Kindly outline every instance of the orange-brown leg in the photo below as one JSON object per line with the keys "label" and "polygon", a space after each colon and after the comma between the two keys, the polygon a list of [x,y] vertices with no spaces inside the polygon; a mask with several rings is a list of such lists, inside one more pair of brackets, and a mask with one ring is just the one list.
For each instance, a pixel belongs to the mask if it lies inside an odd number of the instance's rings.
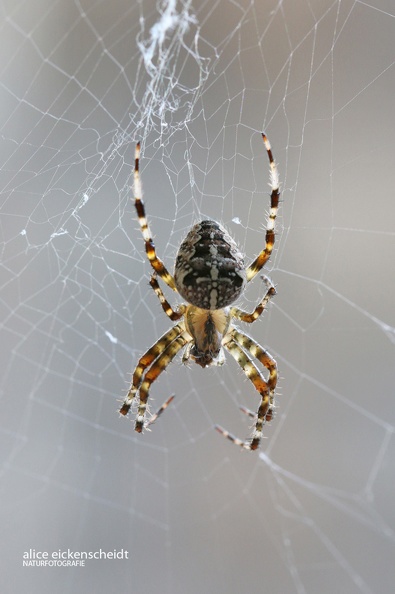
{"label": "orange-brown leg", "polygon": [[[216,429],[227,438],[237,445],[241,446],[246,449],[254,450],[258,448],[263,434],[263,426],[265,422],[272,419],[274,407],[274,393],[277,381],[277,366],[275,361],[268,352],[255,342],[249,337],[233,328],[229,335],[230,337],[224,344],[224,346],[236,360],[261,396],[261,401],[256,416],[256,421],[253,435],[251,440],[241,440],[235,437],[222,427],[216,426]],[[263,364],[269,372],[268,380],[265,380],[254,363],[250,360],[249,354],[256,358],[259,362]],[[251,415],[250,410],[246,409],[244,411]]]}

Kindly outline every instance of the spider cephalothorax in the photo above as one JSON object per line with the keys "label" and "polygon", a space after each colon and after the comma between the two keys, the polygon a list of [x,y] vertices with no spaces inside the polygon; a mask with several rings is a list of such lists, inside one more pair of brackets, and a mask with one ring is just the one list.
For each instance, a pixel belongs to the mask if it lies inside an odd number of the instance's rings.
{"label": "spider cephalothorax", "polygon": [[186,328],[192,338],[191,347],[187,352],[192,359],[198,364],[203,367],[223,364],[224,360],[222,345],[222,341],[228,330],[231,318],[229,312],[223,309],[217,310],[207,310],[191,305],[186,307],[184,316]]}
{"label": "spider cephalothorax", "polygon": [[[238,246],[222,226],[214,220],[204,220],[193,226],[180,246],[176,259],[174,277],[167,270],[164,264],[157,256],[146,218],[144,206],[141,197],[141,186],[139,172],[140,144],[136,146],[134,178],[135,205],[145,244],[147,256],[154,271],[150,283],[161,303],[163,309],[170,319],[178,322],[155,343],[140,359],[134,371],[130,388],[119,413],[127,415],[138,392],[139,400],[135,429],[139,432],[156,420],[174,397],[169,398],[148,422],[145,418],[150,386],[173,359],[181,349],[185,348],[183,362],[192,359],[203,368],[212,365],[221,365],[224,361],[224,348],[232,355],[261,396],[260,404],[257,414],[242,409],[255,419],[255,428],[251,440],[240,440],[221,427],[215,426],[219,432],[236,444],[246,449],[257,449],[261,440],[263,424],[272,419],[274,407],[274,393],[277,381],[277,366],[270,354],[251,338],[237,329],[233,324],[234,319],[251,324],[260,316],[268,302],[275,293],[275,288],[267,277],[262,277],[266,287],[265,295],[251,314],[231,305],[242,294],[246,284],[256,276],[270,257],[275,239],[274,225],[279,203],[279,183],[277,171],[268,139],[262,134],[263,139],[269,158],[271,173],[271,206],[267,225],[265,247],[247,268]],[[172,289],[180,294],[187,302],[174,310],[166,299],[158,283],[158,276]],[[266,380],[251,358],[257,359],[268,371]]]}

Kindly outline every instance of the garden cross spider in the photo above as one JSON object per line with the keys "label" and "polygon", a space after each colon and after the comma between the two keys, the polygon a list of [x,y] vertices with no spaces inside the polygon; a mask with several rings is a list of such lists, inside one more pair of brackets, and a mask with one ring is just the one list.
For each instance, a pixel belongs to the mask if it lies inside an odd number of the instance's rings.
{"label": "garden cross spider", "polygon": [[[264,423],[272,419],[274,408],[274,394],[277,381],[277,365],[271,355],[251,338],[232,324],[233,319],[252,324],[260,315],[268,302],[276,293],[274,286],[266,276],[262,276],[266,289],[265,295],[251,314],[234,306],[229,307],[243,292],[245,287],[260,271],[270,257],[275,239],[275,224],[280,196],[278,172],[267,137],[262,132],[262,138],[268,154],[270,167],[271,203],[267,225],[265,247],[248,267],[244,267],[244,259],[235,242],[220,224],[212,220],[204,220],[193,226],[180,246],[176,259],[174,277],[169,273],[164,264],[157,256],[143,205],[139,172],[140,142],[136,144],[134,176],[135,207],[145,243],[146,254],[154,272],[151,277],[150,284],[168,317],[177,323],[158,340],[140,359],[134,371],[129,391],[120,410],[121,415],[127,415],[139,392],[139,400],[134,429],[139,433],[153,423],[169,404],[174,397],[169,398],[149,421],[145,419],[150,386],[184,346],[183,362],[191,359],[203,368],[212,365],[222,365],[225,361],[223,347],[232,355],[262,397],[256,414],[242,407],[245,413],[255,419],[255,428],[251,439],[245,441],[233,436],[220,426],[216,426],[217,431],[237,445],[253,451],[259,447]],[[173,309],[165,297],[158,283],[158,276],[172,289],[180,294],[187,302]],[[268,376],[266,380],[251,358],[257,359],[267,370]]]}

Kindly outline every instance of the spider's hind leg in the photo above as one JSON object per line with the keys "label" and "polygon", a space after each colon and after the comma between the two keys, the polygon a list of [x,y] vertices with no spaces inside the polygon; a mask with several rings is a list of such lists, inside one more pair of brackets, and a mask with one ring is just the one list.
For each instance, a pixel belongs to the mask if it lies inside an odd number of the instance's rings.
{"label": "spider's hind leg", "polygon": [[174,399],[176,397],[173,395],[168,398],[151,418],[146,422],[144,427],[147,428],[152,424],[153,424],[169,405]]}
{"label": "spider's hind leg", "polygon": [[[256,415],[247,409],[242,410],[247,414],[256,418],[254,430],[251,440],[242,440],[234,436],[221,427],[216,426],[217,431],[234,443],[246,449],[254,450],[258,448],[263,434],[263,425],[273,417],[274,405],[274,393],[277,381],[277,366],[275,361],[268,352],[246,335],[235,329],[230,332],[230,337],[224,344],[225,347],[235,359],[243,370],[261,396],[261,401]],[[249,356],[250,354],[266,367],[269,373],[267,380],[265,380]]]}
{"label": "spider's hind leg", "polygon": [[184,324],[181,323],[174,326],[157,340],[157,341],[140,359],[134,371],[130,387],[128,393],[125,398],[122,406],[119,412],[124,416],[127,415],[135,399],[136,394],[142,381],[146,369],[150,367],[159,356],[166,351],[171,343],[178,337],[184,333],[185,329]]}
{"label": "spider's hind leg", "polygon": [[222,435],[236,445],[248,450],[251,449],[250,445],[248,441],[244,441],[238,438],[222,427],[218,425],[215,425],[215,429]]}
{"label": "spider's hind leg", "polygon": [[[185,345],[188,341],[188,336],[186,332],[184,332],[177,337],[160,355],[153,363],[146,373],[141,383],[139,390],[139,403],[138,410],[135,422],[135,431],[141,433],[144,427],[148,425],[145,424],[145,417],[149,392],[151,385],[167,367],[177,354]],[[163,412],[169,403],[169,400],[159,410],[154,420]]]}

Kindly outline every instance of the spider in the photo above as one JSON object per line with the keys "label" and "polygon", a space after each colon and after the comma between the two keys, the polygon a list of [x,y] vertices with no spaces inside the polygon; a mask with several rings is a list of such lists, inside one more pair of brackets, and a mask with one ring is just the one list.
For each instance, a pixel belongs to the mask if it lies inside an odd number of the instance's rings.
{"label": "spider", "polygon": [[[181,244],[176,257],[174,275],[170,274],[161,259],[157,255],[144,209],[139,171],[140,143],[135,146],[134,188],[135,206],[145,245],[146,254],[154,271],[150,280],[150,285],[157,296],[165,313],[176,324],[169,330],[140,358],[134,371],[129,391],[120,410],[121,415],[127,415],[139,392],[139,400],[134,429],[140,433],[157,419],[167,407],[175,396],[170,397],[150,419],[146,420],[147,402],[151,385],[185,346],[182,362],[193,360],[203,368],[223,364],[225,359],[224,348],[232,355],[262,397],[256,414],[242,407],[243,412],[255,419],[255,426],[251,439],[241,440],[217,425],[216,430],[235,444],[247,450],[255,450],[259,447],[265,422],[272,420],[274,409],[274,396],[277,380],[277,365],[272,356],[250,337],[242,332],[233,323],[233,319],[252,324],[262,313],[269,301],[276,293],[274,286],[266,276],[261,277],[265,285],[265,294],[251,314],[231,305],[243,292],[244,288],[260,271],[271,256],[275,239],[275,224],[280,196],[278,172],[267,136],[262,132],[263,141],[269,158],[270,168],[271,202],[266,231],[265,246],[249,266],[245,267],[244,258],[235,242],[218,222],[211,220],[203,220],[193,226]],[[158,276],[170,288],[181,295],[187,303],[173,309],[165,297],[158,283]],[[251,359],[256,358],[267,370],[267,379]]]}

